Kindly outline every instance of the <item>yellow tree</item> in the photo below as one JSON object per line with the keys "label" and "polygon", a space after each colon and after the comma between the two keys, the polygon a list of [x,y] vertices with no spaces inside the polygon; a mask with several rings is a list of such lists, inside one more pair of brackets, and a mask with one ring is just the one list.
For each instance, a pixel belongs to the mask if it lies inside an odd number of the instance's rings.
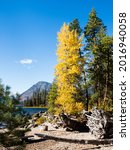
{"label": "yellow tree", "polygon": [[79,34],[74,30],[70,31],[69,26],[70,25],[64,24],[61,30],[58,34],[58,50],[57,48],[58,63],[56,67],[56,75],[58,90],[58,95],[55,103],[57,107],[56,108],[56,112],[58,113],[65,112],[69,114],[74,114],[79,112],[83,109],[83,105],[82,100],[78,99],[79,98],[78,93],[78,89],[79,77],[80,77],[83,70],[84,65],[84,61],[82,57],[80,55],[80,49],[82,45],[82,38],[79,38]]}

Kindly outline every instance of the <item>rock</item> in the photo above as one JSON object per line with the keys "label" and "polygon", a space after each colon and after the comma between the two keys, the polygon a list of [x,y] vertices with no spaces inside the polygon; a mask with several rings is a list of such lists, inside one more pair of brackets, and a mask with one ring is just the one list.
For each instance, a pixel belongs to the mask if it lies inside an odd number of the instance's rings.
{"label": "rock", "polygon": [[32,119],[32,122],[34,122],[40,117],[36,117]]}
{"label": "rock", "polygon": [[71,129],[69,130],[84,132],[89,132],[89,129],[87,125],[86,126],[86,122],[81,122],[75,119],[75,120],[70,118],[66,115],[63,113],[60,115],[64,123],[64,127]]}
{"label": "rock", "polygon": [[31,128],[35,125],[31,124],[27,127],[30,128]]}
{"label": "rock", "polygon": [[52,126],[56,129],[60,128],[58,127],[60,126],[54,125]]}
{"label": "rock", "polygon": [[40,113],[36,113],[31,117],[35,118],[40,117],[39,114]]}
{"label": "rock", "polygon": [[91,112],[91,113],[86,112],[88,111],[84,112],[84,114],[87,118],[88,122],[87,120],[87,124],[92,134],[96,136],[98,138],[111,138],[113,134],[113,122],[106,114],[103,110],[99,110],[95,108],[93,108]]}
{"label": "rock", "polygon": [[39,126],[36,124],[33,125],[34,128]]}

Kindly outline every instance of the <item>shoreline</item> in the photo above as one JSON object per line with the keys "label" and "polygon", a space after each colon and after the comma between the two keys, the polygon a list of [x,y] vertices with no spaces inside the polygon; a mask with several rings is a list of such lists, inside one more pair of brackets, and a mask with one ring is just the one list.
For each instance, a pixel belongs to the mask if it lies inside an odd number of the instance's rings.
{"label": "shoreline", "polygon": [[37,106],[32,107],[28,106],[23,106],[23,108],[33,108],[31,109],[36,108],[44,108],[48,109],[48,107],[46,105],[45,107]]}

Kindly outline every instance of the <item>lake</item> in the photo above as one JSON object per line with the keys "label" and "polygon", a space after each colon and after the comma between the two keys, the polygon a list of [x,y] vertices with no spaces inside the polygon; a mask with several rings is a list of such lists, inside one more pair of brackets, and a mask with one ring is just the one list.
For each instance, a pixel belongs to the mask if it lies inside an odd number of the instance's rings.
{"label": "lake", "polygon": [[[24,111],[26,113],[30,115],[32,115],[41,111],[44,112],[48,110],[47,108],[25,108],[20,106]],[[0,122],[0,129],[4,129],[6,126],[4,123]]]}
{"label": "lake", "polygon": [[41,111],[45,112],[46,110],[47,112],[47,108],[24,108],[23,106],[23,110],[27,113],[31,115],[32,115]]}

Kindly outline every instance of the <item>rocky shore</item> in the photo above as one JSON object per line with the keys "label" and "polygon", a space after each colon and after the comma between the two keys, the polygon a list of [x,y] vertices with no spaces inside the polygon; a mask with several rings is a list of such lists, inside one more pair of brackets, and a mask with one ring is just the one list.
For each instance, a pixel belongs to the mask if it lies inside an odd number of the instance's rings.
{"label": "rocky shore", "polygon": [[[79,118],[75,118],[71,116],[61,115],[60,117],[58,116],[53,116],[51,115],[47,112],[40,112],[36,114],[35,114],[30,118],[29,123],[29,124],[25,127],[30,129],[30,131],[26,133],[25,137],[27,137],[25,139],[27,143],[25,147],[25,150],[94,150],[112,150],[113,145],[112,143],[113,141],[112,136],[111,138],[112,128],[112,122],[110,122],[110,118],[107,118],[103,111],[100,111],[96,109],[91,112],[92,113],[84,112]],[[87,127],[87,131],[82,131],[79,130],[79,126],[83,128],[85,123]],[[10,148],[8,149],[1,147],[0,146],[0,150],[10,150]],[[106,134],[106,133],[111,135],[109,136],[110,138],[105,138]],[[13,150],[19,150],[17,149],[13,148]],[[111,131],[111,132],[108,132],[108,130]],[[78,129],[77,127],[78,124]]]}
{"label": "rocky shore", "polygon": [[[98,150],[112,150],[112,138],[108,139],[99,139],[99,136],[96,136],[90,132],[70,131],[69,132],[67,126],[64,125],[63,120],[56,116],[52,116],[46,113],[40,114],[35,114],[32,120],[30,121],[36,124],[32,125],[31,123],[30,128],[31,126],[31,131],[27,133],[27,136],[31,136],[33,135],[32,139],[34,139],[38,141],[33,143],[27,144],[26,149],[27,150],[52,150],[93,150],[91,149]],[[103,113],[102,111],[94,110],[94,114],[92,111],[91,119],[90,121],[89,119],[89,124],[90,124],[92,129],[97,133],[99,134],[98,126],[100,129],[101,127],[101,123],[99,120],[100,119],[103,123],[103,120],[105,124],[107,123],[107,119],[103,117],[102,119],[101,116]],[[44,119],[45,122],[40,125],[37,126],[38,120],[38,118],[41,118],[41,116],[45,118]],[[97,119],[95,123],[92,118],[95,117],[98,115],[98,121]],[[93,129],[92,124],[92,122],[97,124],[95,124],[95,128]],[[77,120],[76,118],[72,120]],[[76,123],[74,122],[73,122],[71,123]],[[84,116],[82,119],[83,120]],[[39,135],[41,136],[36,136]]]}
{"label": "rocky shore", "polygon": [[[65,131],[64,129],[54,129],[48,122],[48,131],[41,131],[41,127],[37,127],[32,129],[31,131],[26,134],[29,135],[34,135],[35,140],[36,139],[40,139],[39,137],[35,136],[35,133],[38,133],[54,137],[57,139],[62,137],[65,140],[60,141],[61,140],[54,140],[44,138],[40,141],[36,143],[27,144],[26,149],[27,150],[93,150],[91,149],[98,150],[112,150],[112,139],[110,140],[107,139],[103,140],[99,140],[95,138],[95,136],[90,133],[86,133],[72,132]],[[85,143],[75,143],[75,140],[80,140],[80,141],[84,140],[87,142]],[[67,141],[66,140],[67,139],[71,139],[71,142]]]}

